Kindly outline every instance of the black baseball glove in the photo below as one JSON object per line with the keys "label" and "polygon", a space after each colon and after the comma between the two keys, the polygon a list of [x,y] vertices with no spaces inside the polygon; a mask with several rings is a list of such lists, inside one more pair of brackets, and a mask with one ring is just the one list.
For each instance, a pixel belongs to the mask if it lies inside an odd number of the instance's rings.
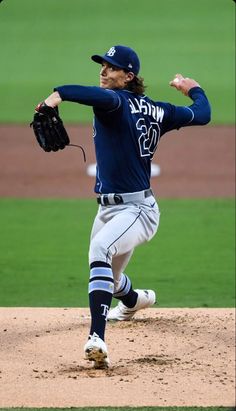
{"label": "black baseball glove", "polygon": [[70,144],[70,140],[66,130],[60,117],[59,112],[57,107],[53,108],[49,106],[42,102],[36,107],[34,116],[30,126],[33,127],[34,133],[39,144],[42,149],[47,152],[53,151],[55,152],[63,149]]}

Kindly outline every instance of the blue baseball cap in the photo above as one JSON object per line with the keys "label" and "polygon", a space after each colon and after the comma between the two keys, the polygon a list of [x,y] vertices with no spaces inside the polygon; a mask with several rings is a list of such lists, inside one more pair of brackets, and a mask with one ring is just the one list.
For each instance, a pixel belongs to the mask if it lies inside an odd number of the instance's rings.
{"label": "blue baseball cap", "polygon": [[138,57],[135,51],[132,49],[128,47],[120,45],[118,45],[110,48],[103,56],[99,55],[95,55],[91,56],[91,59],[97,63],[101,64],[104,60],[105,61],[115,66],[133,73],[136,75],[138,75],[140,68],[140,62]]}

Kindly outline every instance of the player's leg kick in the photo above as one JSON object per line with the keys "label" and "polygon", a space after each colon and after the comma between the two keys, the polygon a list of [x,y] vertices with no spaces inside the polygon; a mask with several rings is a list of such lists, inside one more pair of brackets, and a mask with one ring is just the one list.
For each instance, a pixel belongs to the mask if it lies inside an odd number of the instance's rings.
{"label": "player's leg kick", "polygon": [[107,319],[109,320],[126,321],[130,320],[138,310],[149,307],[156,302],[156,296],[154,291],[150,290],[133,290],[131,282],[128,276],[123,272],[125,269],[132,255],[133,250],[128,253],[118,256],[114,256],[112,263],[112,267],[114,278],[114,292],[113,297],[120,301],[117,306],[109,311]]}

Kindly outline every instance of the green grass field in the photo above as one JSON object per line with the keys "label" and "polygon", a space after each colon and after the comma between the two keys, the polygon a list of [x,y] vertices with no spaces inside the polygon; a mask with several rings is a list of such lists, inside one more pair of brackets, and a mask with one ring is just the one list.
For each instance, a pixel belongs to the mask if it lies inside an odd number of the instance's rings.
{"label": "green grass field", "polygon": [[[148,94],[155,100],[171,101],[175,104],[186,105],[188,100],[167,85],[174,75],[179,72],[197,79],[206,90],[212,105],[212,123],[221,124],[233,124],[235,119],[234,20],[234,2],[230,0],[200,0],[196,2],[187,0],[149,0],[142,2],[119,0],[119,5],[109,0],[49,0],[34,1],[24,0],[4,0],[0,6],[0,38],[5,40],[1,42],[1,72],[0,81],[1,99],[0,122],[29,123],[35,105],[49,94],[56,85],[76,83],[87,85],[98,85],[99,66],[90,60],[90,56],[95,53],[103,53],[111,46],[117,44],[126,44],[137,50],[142,62],[141,74],[146,80]],[[61,108],[64,120],[68,122],[86,122],[92,118],[91,110],[85,107],[66,103]]]}
{"label": "green grass field", "polygon": [[[0,306],[40,306],[61,307],[65,306],[78,307],[88,306],[87,286],[89,272],[87,262],[90,229],[97,207],[94,200],[24,200],[0,199],[0,224],[1,228],[0,247]],[[135,287],[146,287],[157,290],[159,307],[234,307],[234,271],[235,265],[234,242],[235,227],[234,220],[234,200],[226,199],[210,200],[160,200],[161,220],[158,233],[152,241],[137,248],[126,272],[132,279]]]}
{"label": "green grass field", "polygon": [[[133,47],[139,54],[141,61],[141,74],[145,79],[148,95],[155,100],[169,101],[175,104],[184,105],[192,103],[167,85],[177,72],[195,78],[206,91],[212,106],[212,124],[235,124],[235,39],[235,2],[230,0],[200,0],[196,2],[187,0],[149,0],[141,2],[121,0],[117,3],[110,0],[40,0],[4,0],[0,5],[1,71],[0,82],[0,123],[16,123],[29,124],[36,104],[50,94],[54,86],[64,84],[98,85],[99,66],[90,60],[91,54],[104,52],[114,44],[124,44]],[[79,307],[88,306],[87,284],[89,275],[87,261],[90,229],[96,210],[96,204],[90,200],[26,200],[1,198],[0,206],[0,306],[65,307]],[[136,288],[149,287],[157,290],[159,307],[235,307],[235,205],[233,199],[185,200],[163,200],[159,202],[161,210],[161,221],[158,233],[150,243],[137,248],[127,270]],[[231,407],[150,407],[134,408],[95,407],[91,408],[0,408],[0,411],[12,410],[17,411],[167,411],[233,411]],[[66,123],[86,123],[92,120],[91,108],[66,103],[59,109]]]}

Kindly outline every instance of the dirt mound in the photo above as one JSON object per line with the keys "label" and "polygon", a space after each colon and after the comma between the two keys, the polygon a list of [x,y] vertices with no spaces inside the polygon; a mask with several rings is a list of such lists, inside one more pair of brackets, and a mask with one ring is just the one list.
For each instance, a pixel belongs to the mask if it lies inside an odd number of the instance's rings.
{"label": "dirt mound", "polygon": [[148,309],[138,313],[136,319],[130,322],[108,323],[106,338],[112,367],[107,370],[95,370],[83,357],[83,347],[87,337],[90,319],[88,309],[50,308],[0,308],[0,407],[67,407],[102,406],[234,406],[234,326],[235,314],[233,309]]}

